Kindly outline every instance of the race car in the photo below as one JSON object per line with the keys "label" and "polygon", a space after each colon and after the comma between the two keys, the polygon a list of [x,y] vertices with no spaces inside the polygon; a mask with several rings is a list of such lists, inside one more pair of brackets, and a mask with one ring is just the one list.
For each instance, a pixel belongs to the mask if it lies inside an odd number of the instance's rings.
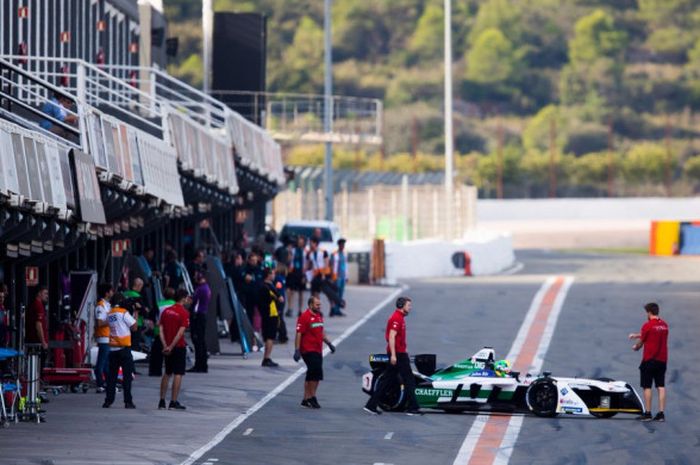
{"label": "race car", "polygon": [[[619,413],[640,414],[644,412],[643,404],[638,394],[629,383],[605,378],[594,379],[553,377],[548,371],[536,376],[528,374],[524,375],[510,370],[510,364],[505,360],[495,360],[495,350],[490,347],[484,347],[471,357],[440,370],[436,370],[436,356],[432,354],[416,355],[413,360],[417,370],[413,371],[416,387],[415,393],[420,407],[448,411],[486,411],[520,413],[533,413],[538,416],[553,417],[559,414],[590,415],[599,418],[610,418]],[[368,396],[372,394],[385,373],[390,357],[385,354],[373,354],[368,357],[372,371],[362,375],[363,390]],[[398,379],[393,379],[378,404],[384,411],[400,411],[405,409],[406,400],[403,383]]]}

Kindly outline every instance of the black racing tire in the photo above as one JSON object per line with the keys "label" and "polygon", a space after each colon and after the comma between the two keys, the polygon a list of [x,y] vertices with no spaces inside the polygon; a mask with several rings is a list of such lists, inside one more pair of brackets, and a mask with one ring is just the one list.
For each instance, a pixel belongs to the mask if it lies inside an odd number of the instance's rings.
{"label": "black racing tire", "polygon": [[529,387],[526,393],[526,397],[527,405],[534,414],[541,417],[553,417],[557,416],[558,394],[558,390],[554,381],[548,378],[542,378],[533,382]]}
{"label": "black racing tire", "polygon": [[[391,382],[389,386],[378,401],[378,404],[381,409],[385,411],[400,411],[405,409],[406,400],[405,398],[403,385],[398,382],[396,379],[395,381]],[[374,379],[373,387],[373,391],[376,389],[380,381],[387,374],[383,373]]]}

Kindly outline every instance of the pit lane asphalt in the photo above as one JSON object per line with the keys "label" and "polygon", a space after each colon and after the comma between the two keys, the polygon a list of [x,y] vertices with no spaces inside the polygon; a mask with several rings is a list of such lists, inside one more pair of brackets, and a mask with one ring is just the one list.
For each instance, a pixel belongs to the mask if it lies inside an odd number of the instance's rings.
{"label": "pit lane asphalt", "polygon": [[[536,291],[548,275],[570,274],[577,278],[564,304],[542,369],[564,376],[609,377],[626,380],[637,387],[640,354],[632,351],[626,334],[638,331],[644,319],[643,303],[656,299],[671,329],[667,424],[641,424],[625,415],[606,420],[560,417],[552,420],[526,416],[510,464],[695,463],[700,444],[700,425],[697,419],[696,396],[700,378],[696,360],[700,347],[697,339],[700,261],[687,258],[662,258],[520,251],[517,258],[526,265],[518,275],[478,278],[457,278],[411,281],[408,293],[414,300],[414,310],[407,320],[410,353],[437,353],[440,366],[467,356],[485,345],[493,346],[502,357],[508,351]],[[303,378],[295,382],[247,420],[195,463],[331,464],[451,464],[474,419],[474,414],[430,413],[417,417],[388,413],[374,418],[361,410],[367,397],[360,391],[361,375],[368,370],[367,354],[383,351],[384,323],[392,309],[387,306],[339,346],[337,353],[324,359],[326,379],[318,390],[322,410],[308,410],[300,407]]]}

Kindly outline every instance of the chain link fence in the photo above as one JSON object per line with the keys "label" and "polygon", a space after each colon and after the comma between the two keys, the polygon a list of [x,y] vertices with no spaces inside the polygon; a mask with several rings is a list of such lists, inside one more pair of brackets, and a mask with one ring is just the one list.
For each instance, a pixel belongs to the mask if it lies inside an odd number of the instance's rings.
{"label": "chain link fence", "polygon": [[[433,238],[448,240],[462,238],[466,231],[475,227],[477,190],[474,186],[459,185],[449,194],[443,185],[410,185],[405,181],[398,186],[380,185],[354,191],[344,188],[334,196],[335,220],[345,238],[367,240],[377,237],[397,241]],[[326,215],[323,190],[306,190],[298,188],[278,193],[273,203],[273,225],[278,232],[286,221],[323,219]]]}

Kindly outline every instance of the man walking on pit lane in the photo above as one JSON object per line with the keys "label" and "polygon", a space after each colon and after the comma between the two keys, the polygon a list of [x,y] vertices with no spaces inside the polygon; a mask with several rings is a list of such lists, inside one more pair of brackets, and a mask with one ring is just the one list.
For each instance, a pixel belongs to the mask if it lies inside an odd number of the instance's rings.
{"label": "man walking on pit lane", "polygon": [[165,372],[161,380],[159,409],[165,409],[165,398],[169,383],[170,376],[174,375],[171,400],[167,409],[184,410],[187,408],[178,402],[178,397],[182,381],[182,377],[185,373],[186,359],[186,344],[184,334],[189,325],[189,313],[185,308],[191,301],[187,291],[183,289],[177,289],[175,297],[176,303],[163,311],[160,318],[160,337],[163,347],[163,353],[165,360]]}
{"label": "man walking on pit lane", "polygon": [[[642,327],[640,333],[633,333],[629,335],[629,339],[639,339],[632,347],[635,352],[644,347],[642,361],[639,367],[646,412],[637,419],[644,421],[665,421],[665,374],[667,365],[668,353],[667,343],[669,330],[667,323],[659,317],[659,306],[655,303],[647,303],[644,307],[647,314],[647,321]],[[652,383],[656,385],[659,398],[659,412],[652,418],[651,414],[652,402]]]}
{"label": "man walking on pit lane", "polygon": [[316,409],[321,408],[316,398],[316,394],[320,381],[323,380],[322,354],[324,341],[328,346],[331,352],[335,354],[335,347],[327,338],[325,334],[323,316],[321,312],[321,300],[317,297],[311,296],[308,301],[308,308],[299,317],[297,322],[294,359],[297,363],[302,357],[307,367],[306,376],[304,386],[304,397],[301,403],[303,407]]}
{"label": "man walking on pit lane", "polygon": [[408,415],[420,414],[419,408],[415,394],[415,381],[410,364],[410,360],[407,350],[405,317],[410,313],[412,306],[412,300],[407,297],[399,297],[396,302],[396,309],[390,317],[387,323],[385,335],[387,342],[387,352],[390,357],[390,364],[387,368],[386,373],[378,383],[373,394],[363,409],[369,413],[375,415],[381,414],[377,407],[381,397],[391,384],[397,381],[397,374],[401,377],[407,397]]}

